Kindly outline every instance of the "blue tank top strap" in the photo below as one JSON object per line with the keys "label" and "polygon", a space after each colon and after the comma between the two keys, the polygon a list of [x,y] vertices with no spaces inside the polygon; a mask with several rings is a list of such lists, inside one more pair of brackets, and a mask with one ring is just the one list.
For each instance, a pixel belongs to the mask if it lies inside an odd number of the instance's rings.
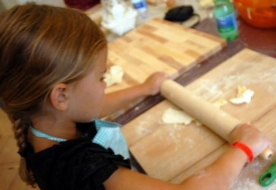
{"label": "blue tank top strap", "polygon": [[66,139],[55,137],[47,134],[34,128],[31,126],[30,129],[33,134],[37,137],[43,138],[56,142],[60,143],[61,142],[67,141]]}
{"label": "blue tank top strap", "polygon": [[[97,133],[92,140],[92,142],[100,145],[107,149],[111,148],[115,154],[119,154],[123,156],[125,159],[129,159],[130,157],[126,141],[123,134],[122,133],[120,128],[120,124],[96,119],[95,122]],[[60,138],[52,136],[36,129],[31,126],[30,129],[33,134],[38,137],[47,139],[58,143],[63,142],[68,140],[66,139]]]}

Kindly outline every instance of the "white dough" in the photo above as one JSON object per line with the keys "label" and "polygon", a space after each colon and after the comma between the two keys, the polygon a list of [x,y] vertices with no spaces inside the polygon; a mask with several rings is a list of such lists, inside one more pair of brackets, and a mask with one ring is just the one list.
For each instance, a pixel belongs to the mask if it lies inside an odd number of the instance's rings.
{"label": "white dough", "polygon": [[223,99],[220,99],[213,103],[214,106],[218,108],[219,108],[224,105],[228,103],[227,100]]}
{"label": "white dough", "polygon": [[119,66],[118,65],[114,65],[110,67],[109,72],[105,73],[104,76],[104,81],[106,82],[107,86],[107,87],[113,85],[113,84],[117,84],[121,83],[123,79],[124,73],[123,69]]}
{"label": "white dough", "polygon": [[111,66],[110,69],[110,73],[113,79],[114,83],[121,83],[123,78],[124,73],[123,69],[119,66],[117,65],[113,65],[115,66]]}
{"label": "white dough", "polygon": [[107,87],[111,86],[113,84],[113,80],[111,74],[107,73],[105,73],[103,77],[104,77],[104,82],[106,83]]}
{"label": "white dough", "polygon": [[252,98],[254,95],[254,91],[251,90],[246,88],[245,86],[238,86],[238,92],[236,97],[231,99],[230,100],[231,103],[236,104],[250,103]]}
{"label": "white dough", "polygon": [[183,111],[170,108],[168,108],[163,114],[162,119],[164,123],[173,124],[177,124],[184,123],[186,125],[190,124],[194,119],[194,118],[184,112]]}
{"label": "white dough", "polygon": [[214,5],[213,0],[200,0],[200,6],[206,8],[212,8]]}

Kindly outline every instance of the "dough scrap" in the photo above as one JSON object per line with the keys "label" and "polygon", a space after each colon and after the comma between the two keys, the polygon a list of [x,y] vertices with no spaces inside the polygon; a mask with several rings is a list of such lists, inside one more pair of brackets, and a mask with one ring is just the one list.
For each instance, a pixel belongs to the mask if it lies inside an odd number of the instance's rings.
{"label": "dough scrap", "polygon": [[228,101],[224,99],[220,98],[222,99],[220,99],[213,103],[214,106],[218,108],[219,108],[224,105],[228,103]]}
{"label": "dough scrap", "polygon": [[244,86],[238,86],[238,90],[237,95],[235,98],[230,99],[230,102],[234,104],[240,104],[247,103],[247,104],[251,102],[251,100],[254,95],[254,91],[251,90]]}
{"label": "dough scrap", "polygon": [[121,83],[123,79],[124,73],[123,68],[118,65],[114,65],[109,68],[109,72],[105,73],[104,76],[104,81],[106,82],[107,86],[108,87],[112,85]]}
{"label": "dough scrap", "polygon": [[206,8],[211,8],[215,5],[214,4],[212,0],[200,0],[200,2],[199,2],[201,7]]}
{"label": "dough scrap", "polygon": [[184,123],[186,125],[190,124],[195,119],[181,110],[174,109],[170,108],[168,108],[163,114],[162,119],[164,123],[171,124],[177,124]]}

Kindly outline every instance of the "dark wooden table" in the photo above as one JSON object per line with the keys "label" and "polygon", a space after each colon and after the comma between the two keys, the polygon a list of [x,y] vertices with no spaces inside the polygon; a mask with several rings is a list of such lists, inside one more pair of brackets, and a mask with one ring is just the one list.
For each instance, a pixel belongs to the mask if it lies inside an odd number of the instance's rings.
{"label": "dark wooden table", "polygon": [[[228,44],[223,50],[206,60],[201,62],[199,67],[195,67],[182,75],[175,80],[184,86],[190,83],[210,70],[218,65],[244,48],[248,48],[266,55],[268,55],[276,58],[276,29],[264,29],[256,28],[248,24],[241,19],[238,18],[239,35],[237,39],[228,43]],[[164,99],[160,94],[155,96],[149,97],[137,105],[133,108],[129,110],[124,114],[113,120],[117,122],[123,125],[127,123],[139,115],[160,102]],[[216,36],[219,36],[217,30],[216,24],[214,19],[205,19],[193,28]]]}

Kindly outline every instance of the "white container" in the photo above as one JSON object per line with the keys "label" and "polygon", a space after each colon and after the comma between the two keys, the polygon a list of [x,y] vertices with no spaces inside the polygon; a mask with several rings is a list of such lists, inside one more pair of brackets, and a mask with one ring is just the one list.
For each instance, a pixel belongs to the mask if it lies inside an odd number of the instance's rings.
{"label": "white container", "polygon": [[137,17],[137,11],[129,7],[127,13],[122,16],[121,18],[115,19],[111,21],[110,19],[108,20],[103,19],[101,25],[105,28],[116,34],[120,36],[129,31],[135,28]]}

